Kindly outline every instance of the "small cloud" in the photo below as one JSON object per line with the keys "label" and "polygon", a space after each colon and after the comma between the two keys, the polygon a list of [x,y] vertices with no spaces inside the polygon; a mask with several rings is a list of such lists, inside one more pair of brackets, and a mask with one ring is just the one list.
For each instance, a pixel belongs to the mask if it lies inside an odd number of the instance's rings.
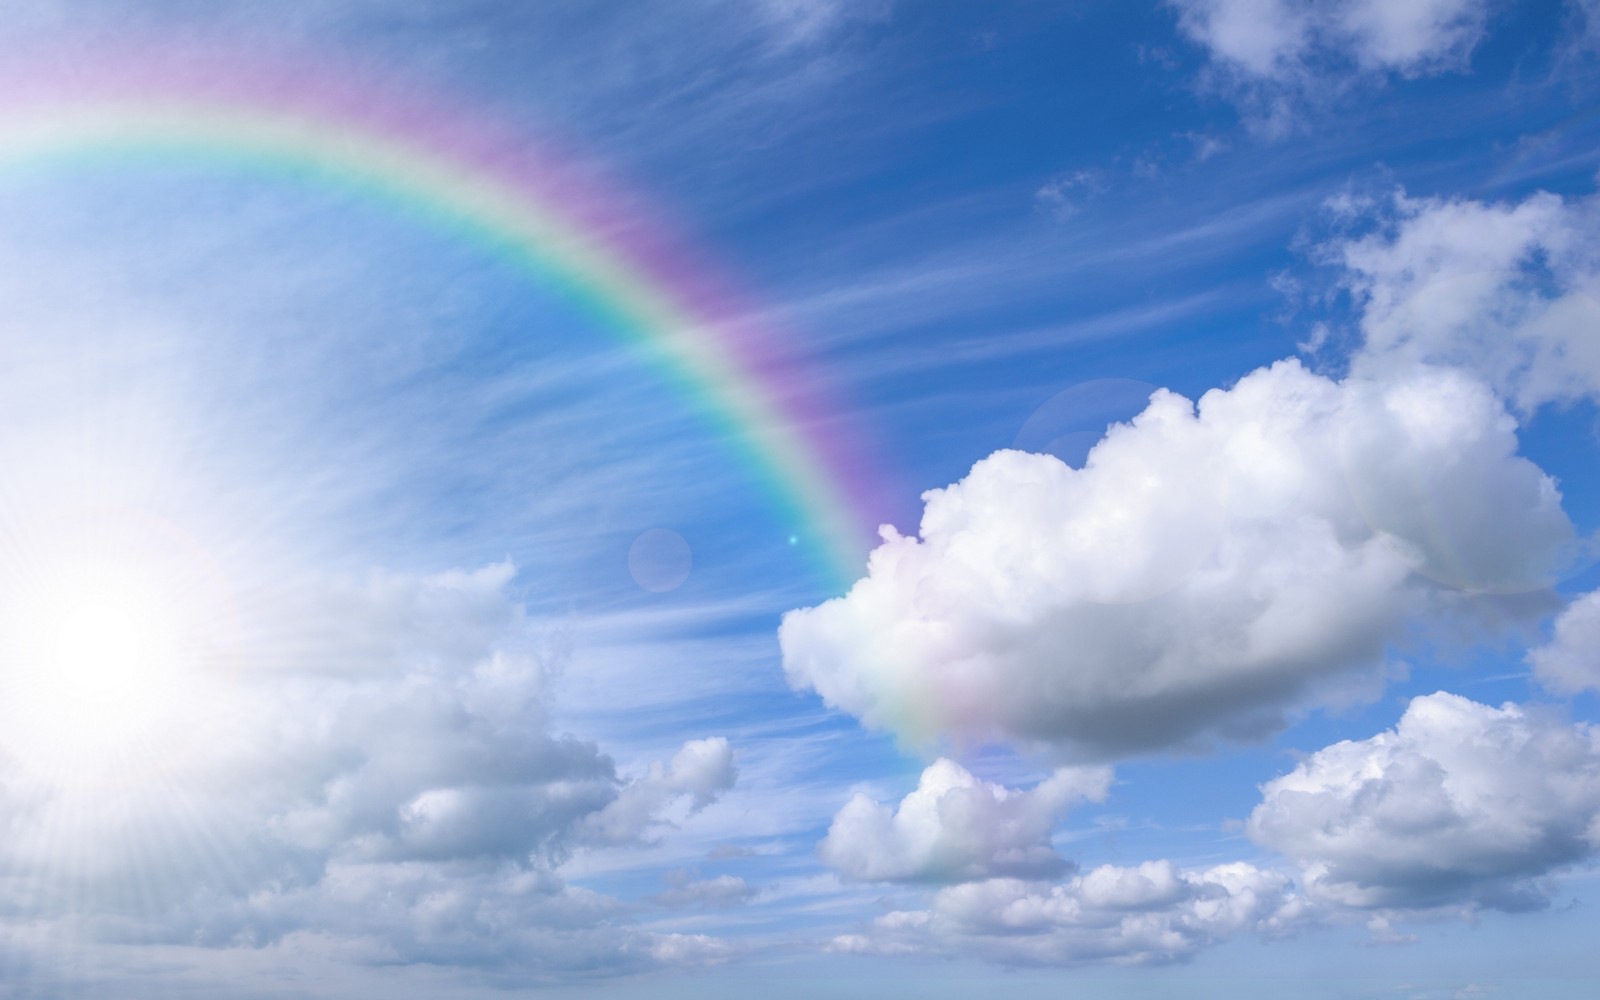
{"label": "small cloud", "polygon": [[1313,324],[1309,334],[1305,340],[1297,342],[1296,347],[1302,353],[1309,355],[1317,355],[1327,343],[1331,335],[1331,327],[1325,322],[1320,321]]}
{"label": "small cloud", "polygon": [[1141,43],[1136,46],[1137,61],[1142,65],[1154,65],[1169,71],[1175,71],[1181,66],[1169,47],[1145,45]]}
{"label": "small cloud", "polygon": [[1376,201],[1370,196],[1346,189],[1326,198],[1322,205],[1323,210],[1336,220],[1347,222],[1365,216],[1373,210]]}
{"label": "small cloud", "polygon": [[1528,660],[1541,684],[1550,690],[1569,694],[1588,689],[1600,689],[1600,590],[1576,598],[1559,616],[1554,623],[1551,642],[1528,652]]}
{"label": "small cloud", "polygon": [[723,875],[703,880],[693,880],[688,871],[679,870],[667,873],[666,879],[671,887],[649,898],[658,906],[669,908],[701,907],[706,908],[736,906],[749,902],[756,894],[757,890],[747,884],[742,877]]}
{"label": "small cloud", "polygon": [[1370,936],[1367,943],[1373,946],[1390,946],[1409,945],[1415,943],[1418,939],[1417,935],[1402,933],[1394,929],[1388,917],[1384,915],[1374,915],[1365,924]]}
{"label": "small cloud", "polygon": [[1106,186],[1101,173],[1091,170],[1080,170],[1055,175],[1035,192],[1035,203],[1059,218],[1069,218],[1082,210],[1084,202],[1105,190]]}
{"label": "small cloud", "polygon": [[1484,36],[1491,6],[1488,0],[1437,0],[1403,3],[1392,0],[1334,0],[1314,4],[1284,0],[1167,0],[1177,13],[1180,31],[1207,53],[1210,63],[1205,81],[1237,102],[1252,125],[1267,134],[1293,130],[1303,110],[1343,93],[1355,82],[1399,76],[1407,78],[1468,69],[1472,53]]}
{"label": "small cloud", "polygon": [[1003,875],[1032,878],[1062,875],[1074,867],[1049,842],[1055,818],[1075,801],[1104,799],[1112,777],[1109,768],[1064,768],[1031,790],[1020,790],[982,781],[951,760],[939,759],[923,772],[917,788],[892,809],[858,792],[838,813],[819,849],[822,859],[849,879],[864,881],[921,882],[958,882]]}
{"label": "small cloud", "polygon": [[1209,133],[1191,131],[1183,133],[1183,137],[1191,142],[1193,149],[1193,155],[1195,162],[1204,162],[1229,150],[1230,146],[1228,142],[1220,137]]}
{"label": "small cloud", "polygon": [[588,817],[585,824],[587,834],[598,844],[623,844],[646,839],[658,827],[671,824],[661,815],[672,807],[686,808],[691,815],[705,808],[736,783],[737,773],[733,752],[727,740],[718,737],[688,741],[669,762],[653,761],[646,775],[627,784],[604,809]]}

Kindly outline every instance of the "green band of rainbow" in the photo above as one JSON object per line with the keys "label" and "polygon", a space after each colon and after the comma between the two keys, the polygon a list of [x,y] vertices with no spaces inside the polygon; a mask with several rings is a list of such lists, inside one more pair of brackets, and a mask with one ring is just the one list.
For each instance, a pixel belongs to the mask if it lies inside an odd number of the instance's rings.
{"label": "green band of rainbow", "polygon": [[791,356],[770,329],[756,330],[692,258],[646,223],[605,217],[604,206],[637,201],[607,195],[498,130],[468,121],[455,109],[426,108],[299,74],[288,78],[230,69],[197,80],[188,74],[106,73],[64,84],[31,78],[22,100],[0,101],[0,164],[42,157],[140,152],[194,159],[216,158],[350,184],[482,243],[557,281],[610,330],[659,357],[662,370],[719,425],[774,500],[820,557],[830,586],[841,589],[858,576],[872,523],[866,492],[853,486],[868,468],[813,375]]}

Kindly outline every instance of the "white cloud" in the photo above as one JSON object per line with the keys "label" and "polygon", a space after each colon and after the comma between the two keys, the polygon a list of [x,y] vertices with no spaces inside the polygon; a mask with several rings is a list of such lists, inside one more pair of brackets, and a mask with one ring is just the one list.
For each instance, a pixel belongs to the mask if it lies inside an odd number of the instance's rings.
{"label": "white cloud", "polygon": [[1548,688],[1567,694],[1587,689],[1600,689],[1600,590],[1578,597],[1556,618],[1551,642],[1530,651],[1528,658],[1537,679]]}
{"label": "white cloud", "polygon": [[917,787],[892,809],[859,792],[838,812],[818,850],[823,860],[849,878],[862,881],[955,882],[999,876],[1042,877],[1062,874],[1072,867],[1050,844],[1052,825],[1069,803],[1080,799],[1103,800],[1111,779],[1109,768],[1062,769],[1030,790],[1017,790],[979,780],[953,761],[941,758],[924,770]]}
{"label": "white cloud", "polygon": [[1290,929],[1300,920],[1305,909],[1285,876],[1238,862],[1197,871],[1182,871],[1166,860],[1130,867],[1102,866],[1057,886],[1011,879],[996,879],[941,889],[927,911],[896,911],[878,919],[863,933],[840,936],[831,943],[836,951],[888,954],[955,953],[1015,964],[1066,965],[1093,962],[1156,964],[1184,960],[1203,947],[1243,932],[1274,934]]}
{"label": "white cloud", "polygon": [[651,901],[661,906],[675,908],[692,906],[707,907],[718,907],[739,905],[749,902],[757,893],[743,878],[726,874],[703,880],[690,880],[680,872],[673,876],[669,876],[670,888],[651,897]]}
{"label": "white cloud", "polygon": [[1593,855],[1600,846],[1600,730],[1585,724],[1572,725],[1541,709],[1508,704],[1497,709],[1443,692],[1413,700],[1396,728],[1364,741],[1345,741],[1320,750],[1288,774],[1263,785],[1263,800],[1248,819],[1249,836],[1295,860],[1311,898],[1347,907],[1409,910],[1453,906],[1523,909],[1547,904],[1551,889],[1540,878]]}
{"label": "white cloud", "polygon": [[1335,8],[1336,32],[1345,38],[1353,55],[1365,69],[1390,69],[1410,74],[1443,68],[1460,68],[1482,36],[1491,4],[1486,0],[1351,0]]}
{"label": "white cloud", "polygon": [[663,965],[702,965],[722,960],[732,950],[725,944],[697,935],[659,934],[626,925],[627,907],[610,897],[564,884],[550,873],[503,866],[470,870],[422,864],[340,864],[331,865],[321,880],[308,886],[268,886],[246,898],[230,897],[199,917],[178,939],[213,947],[272,947],[301,952],[335,952],[341,961],[384,965],[422,963],[443,966],[467,966],[508,986],[638,972]]}
{"label": "white cloud", "polygon": [[1600,198],[1568,199],[1540,192],[1517,204],[1396,196],[1388,207],[1364,215],[1377,222],[1373,232],[1324,245],[1325,259],[1344,269],[1344,280],[1361,312],[1362,350],[1355,361],[1357,371],[1381,375],[1425,364],[1459,365],[1478,373],[1522,410],[1600,393],[1600,219]]}
{"label": "white cloud", "polygon": [[625,843],[637,840],[664,822],[660,813],[677,800],[688,797],[690,811],[698,811],[713,802],[721,792],[733,787],[737,774],[731,747],[726,739],[718,737],[687,742],[668,763],[653,762],[646,775],[627,785],[613,801],[586,820],[586,832],[600,843]]}
{"label": "white cloud", "polygon": [[631,782],[620,783],[611,761],[594,744],[547,732],[542,702],[548,665],[525,648],[527,626],[520,608],[506,593],[513,570],[504,564],[471,573],[452,572],[428,577],[378,576],[359,589],[345,585],[336,591],[335,616],[318,617],[311,635],[293,647],[291,664],[334,677],[289,695],[324,699],[338,708],[320,729],[280,731],[280,738],[308,744],[305,767],[322,767],[313,795],[271,820],[275,830],[295,844],[353,859],[402,861],[492,858],[557,863],[577,844],[633,842],[660,819],[662,811],[683,800],[700,809],[733,783],[732,750],[724,738],[689,741],[672,759]]}
{"label": "white cloud", "polygon": [[182,730],[154,749],[159,765],[146,773],[135,758],[108,765],[116,780],[82,785],[5,760],[0,785],[17,798],[0,861],[12,882],[2,916],[35,925],[66,918],[88,922],[90,934],[225,947],[317,939],[362,961],[476,965],[528,980],[641,969],[667,961],[710,962],[727,950],[715,942],[653,934],[628,926],[622,902],[563,883],[558,868],[574,849],[633,841],[715,800],[735,780],[731,746],[721,738],[694,740],[638,778],[627,781],[597,744],[551,731],[545,712],[548,678],[562,664],[562,645],[542,642],[511,595],[514,567],[502,563],[469,572],[372,575],[360,582],[298,579],[293,596],[269,597],[241,609],[247,655],[218,690],[198,691],[179,725],[204,735],[198,750],[173,753],[195,741]]}
{"label": "white cloud", "polygon": [[1283,75],[1295,67],[1310,47],[1313,29],[1312,10],[1291,0],[1174,0],[1180,14],[1180,26],[1189,37],[1206,47],[1213,57],[1252,75],[1270,77]]}
{"label": "white cloud", "polygon": [[1254,123],[1268,131],[1283,131],[1303,107],[1339,93],[1350,80],[1393,73],[1414,76],[1466,68],[1472,52],[1484,35],[1492,0],[1330,0],[1168,0],[1178,12],[1180,30],[1209,53],[1215,81],[1238,99]]}
{"label": "white cloud", "polygon": [[1159,392],[1132,424],[1113,426],[1079,470],[1047,456],[1005,450],[980,461],[961,483],[927,493],[919,538],[887,529],[863,579],[844,597],[786,615],[779,634],[790,682],[817,690],[827,702],[920,744],[945,738],[1043,743],[1079,754],[1113,756],[1224,737],[1254,737],[1276,728],[1289,707],[1343,700],[1382,681],[1388,646],[1406,637],[1418,616],[1471,614],[1485,592],[1531,590],[1547,585],[1571,533],[1553,481],[1516,453],[1515,424],[1487,388],[1460,372],[1420,368],[1386,383],[1318,377],[1291,360],[1251,373],[1231,389],[1208,392],[1196,407],[1171,392]]}
{"label": "white cloud", "polygon": [[1060,218],[1065,219],[1077,214],[1082,208],[1084,200],[1104,191],[1106,185],[1104,179],[1097,171],[1079,170],[1056,175],[1046,182],[1035,192],[1035,203]]}
{"label": "white cloud", "polygon": [[1313,61],[1348,61],[1367,71],[1392,71],[1411,74],[1461,67],[1483,34],[1491,4],[1486,0],[1337,0],[1319,4],[1304,0],[1171,0],[1179,12],[1180,27],[1192,39],[1206,48],[1215,60],[1240,73],[1256,77],[1282,78],[1306,72]]}

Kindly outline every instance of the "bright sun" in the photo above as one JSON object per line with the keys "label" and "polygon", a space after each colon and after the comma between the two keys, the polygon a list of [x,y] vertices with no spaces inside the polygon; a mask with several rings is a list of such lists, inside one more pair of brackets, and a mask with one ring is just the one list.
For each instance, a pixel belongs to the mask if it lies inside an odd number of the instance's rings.
{"label": "bright sun", "polygon": [[131,573],[120,579],[104,571],[44,588],[24,630],[27,658],[33,665],[35,691],[63,727],[99,732],[116,732],[164,698],[177,673],[184,646],[180,609],[170,606],[158,582],[140,580]]}
{"label": "bright sun", "polygon": [[155,754],[183,722],[193,686],[217,651],[215,593],[181,550],[140,540],[140,544],[107,544],[92,552],[38,557],[4,586],[8,599],[0,609],[0,666],[5,680],[0,705],[0,745],[7,755],[37,770],[82,779],[97,775],[107,778]]}

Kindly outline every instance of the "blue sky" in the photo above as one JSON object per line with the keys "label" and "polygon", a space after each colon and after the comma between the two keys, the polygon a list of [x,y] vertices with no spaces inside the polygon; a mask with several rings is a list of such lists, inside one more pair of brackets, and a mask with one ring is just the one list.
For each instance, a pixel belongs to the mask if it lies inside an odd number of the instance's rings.
{"label": "blue sky", "polygon": [[93,73],[104,51],[163,67],[234,53],[477,115],[537,149],[559,148],[643,219],[666,219],[839,401],[828,427],[871,459],[872,521],[893,527],[841,588],[719,421],[549,278],[363,191],[213,158],[0,160],[0,974],[18,996],[745,996],[1043,996],[1576,997],[1593,993],[1594,861],[1600,854],[1600,481],[1595,460],[1600,394],[1600,7],[1591,0],[1208,0],[973,3],[787,0],[519,4],[360,0],[274,4],[25,0],[0,13],[7,72]]}

